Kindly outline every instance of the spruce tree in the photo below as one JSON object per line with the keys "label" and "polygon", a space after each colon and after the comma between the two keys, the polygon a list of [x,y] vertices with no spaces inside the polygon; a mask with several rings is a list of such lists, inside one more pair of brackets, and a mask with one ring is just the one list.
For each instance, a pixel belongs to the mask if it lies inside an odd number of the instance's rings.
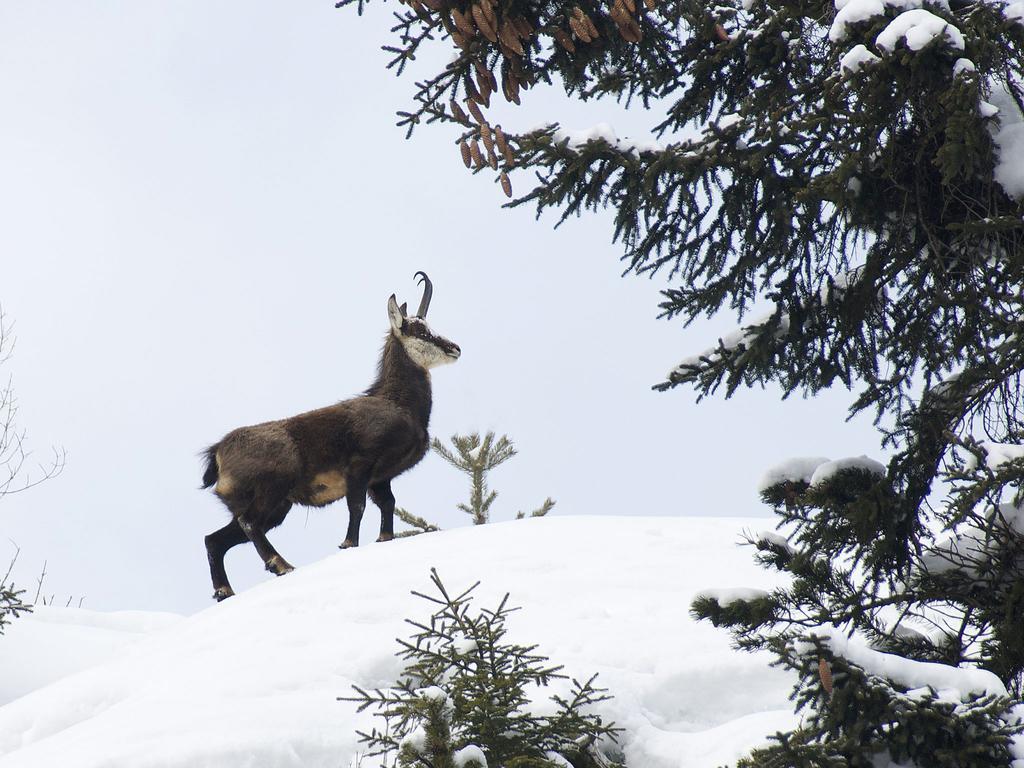
{"label": "spruce tree", "polygon": [[[786,397],[841,385],[853,391],[850,413],[873,412],[890,459],[885,467],[848,461],[823,474],[787,472],[761,490],[779,515],[783,533],[754,537],[762,564],[788,573],[790,586],[759,597],[727,599],[709,592],[694,605],[696,615],[729,627],[742,648],[772,648],[800,677],[795,701],[811,713],[800,733],[780,734],[773,748],[750,759],[756,765],[874,765],[883,756],[921,766],[1007,766],[1013,722],[1009,710],[1024,686],[1024,421],[1021,402],[1024,323],[1024,3],[1001,0],[618,0],[602,4],[587,0],[407,0],[408,10],[399,13],[391,65],[401,73],[423,45],[454,46],[454,60],[417,82],[413,106],[399,115],[409,132],[426,121],[453,125],[464,162],[475,171],[491,170],[511,197],[513,175],[532,186],[510,204],[560,211],[560,218],[609,207],[629,273],[666,276],[662,315],[688,323],[701,316],[733,312],[740,327],[703,352],[679,361],[656,388],[693,387],[698,396],[775,383]],[[534,85],[558,86],[575,99],[611,98],[650,113],[655,137],[644,141],[622,141],[609,128],[569,134],[555,122],[526,134],[505,131],[489,115],[521,102]],[[934,669],[980,675],[950,692],[918,685]]]}

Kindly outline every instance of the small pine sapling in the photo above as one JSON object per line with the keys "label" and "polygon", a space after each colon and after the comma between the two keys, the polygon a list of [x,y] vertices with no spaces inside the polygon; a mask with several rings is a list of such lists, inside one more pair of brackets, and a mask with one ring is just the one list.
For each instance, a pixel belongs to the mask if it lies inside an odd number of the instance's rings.
{"label": "small pine sapling", "polygon": [[[498,494],[488,486],[487,474],[517,454],[512,442],[505,434],[497,438],[492,430],[482,437],[477,433],[466,435],[452,435],[450,448],[436,438],[432,441],[431,448],[452,466],[468,476],[470,483],[469,502],[457,504],[458,509],[471,516],[474,526],[490,522],[490,509]],[[439,527],[401,508],[396,508],[395,515],[408,525],[414,529],[402,532],[398,536],[409,536],[424,532],[439,531]],[[529,513],[530,517],[545,516],[554,506],[556,502],[549,497],[536,509]],[[515,519],[523,519],[527,514],[519,511]]]}
{"label": "small pine sapling", "polygon": [[[9,381],[6,385],[0,385],[0,501],[6,496],[22,492],[56,476],[63,470],[66,456],[64,450],[54,449],[52,461],[48,465],[40,464],[38,473],[35,477],[26,471],[25,463],[30,455],[25,444],[25,433],[16,422],[18,408],[13,389]],[[20,600],[25,591],[16,588],[11,577],[20,552],[17,548],[5,574],[0,579],[0,634],[11,619],[31,610],[31,606]],[[13,350],[12,324],[0,307],[0,365],[8,361]]]}
{"label": "small pine sapling", "polygon": [[470,611],[471,594],[478,583],[461,593],[451,595],[434,569],[430,571],[435,594],[412,593],[432,604],[434,612],[426,622],[407,620],[416,630],[410,640],[398,640],[405,668],[393,689],[369,691],[353,685],[355,695],[338,699],[356,703],[360,712],[372,707],[385,726],[358,734],[368,748],[366,757],[379,757],[382,768],[485,768],[489,765],[510,768],[609,768],[615,764],[600,748],[614,746],[619,729],[593,712],[591,707],[610,698],[605,689],[595,687],[596,674],[582,683],[573,679],[566,695],[552,694],[553,710],[546,715],[535,715],[528,706],[539,689],[570,678],[533,647],[507,641],[505,623],[512,611],[507,593],[495,608]]}
{"label": "small pine sapling", "polygon": [[0,580],[0,634],[3,634],[4,627],[8,624],[12,618],[16,618],[22,613],[31,612],[32,608],[20,599],[25,590],[18,590],[11,580],[11,574],[18,557],[20,550],[16,550],[15,554],[12,558],[7,570]]}
{"label": "small pine sapling", "polygon": [[490,509],[497,496],[497,492],[489,489],[487,483],[487,473],[496,468],[515,455],[516,451],[511,441],[504,434],[496,440],[493,432],[489,432],[481,439],[478,433],[467,435],[453,435],[451,440],[454,451],[435,438],[432,443],[433,450],[452,466],[467,475],[470,480],[470,495],[468,503],[459,503],[457,508],[469,515],[476,526],[490,521]]}

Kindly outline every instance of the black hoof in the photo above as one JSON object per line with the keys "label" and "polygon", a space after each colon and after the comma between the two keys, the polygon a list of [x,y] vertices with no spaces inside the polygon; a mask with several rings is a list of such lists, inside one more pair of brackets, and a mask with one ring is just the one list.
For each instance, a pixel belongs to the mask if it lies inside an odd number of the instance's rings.
{"label": "black hoof", "polygon": [[278,576],[286,575],[295,569],[280,556],[273,557],[265,564],[266,570]]}
{"label": "black hoof", "polygon": [[230,587],[219,587],[214,592],[213,597],[218,603],[234,595],[235,594]]}
{"label": "black hoof", "polygon": [[387,534],[381,533],[376,541],[380,543],[381,542],[386,542],[391,541],[395,538],[394,534]]}
{"label": "black hoof", "polygon": [[350,540],[346,538],[339,546],[340,549],[346,549],[356,547],[358,546],[358,543]]}

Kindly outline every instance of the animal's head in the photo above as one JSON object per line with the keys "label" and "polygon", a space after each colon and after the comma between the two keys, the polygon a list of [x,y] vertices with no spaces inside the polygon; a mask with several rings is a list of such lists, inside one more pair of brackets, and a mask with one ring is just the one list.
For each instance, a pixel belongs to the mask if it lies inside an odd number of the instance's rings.
{"label": "animal's head", "polygon": [[418,310],[414,316],[408,316],[405,303],[399,306],[393,293],[388,300],[388,312],[392,334],[402,345],[413,362],[425,369],[453,362],[459,358],[461,351],[458,345],[432,331],[426,322],[425,318],[432,294],[432,284],[425,273],[417,271],[416,276],[422,276],[424,291]]}

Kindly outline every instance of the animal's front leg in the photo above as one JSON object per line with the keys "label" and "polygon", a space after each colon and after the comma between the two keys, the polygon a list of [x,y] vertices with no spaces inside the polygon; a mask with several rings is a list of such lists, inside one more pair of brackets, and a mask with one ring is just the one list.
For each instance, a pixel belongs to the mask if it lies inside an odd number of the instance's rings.
{"label": "animal's front leg", "polygon": [[391,541],[394,537],[393,526],[395,503],[395,498],[391,490],[389,480],[369,487],[369,494],[371,499],[381,512],[380,533],[377,542]]}
{"label": "animal's front leg", "polygon": [[349,477],[347,484],[347,492],[346,497],[349,513],[349,523],[345,539],[338,547],[344,549],[358,546],[360,522],[366,505],[367,481]]}

